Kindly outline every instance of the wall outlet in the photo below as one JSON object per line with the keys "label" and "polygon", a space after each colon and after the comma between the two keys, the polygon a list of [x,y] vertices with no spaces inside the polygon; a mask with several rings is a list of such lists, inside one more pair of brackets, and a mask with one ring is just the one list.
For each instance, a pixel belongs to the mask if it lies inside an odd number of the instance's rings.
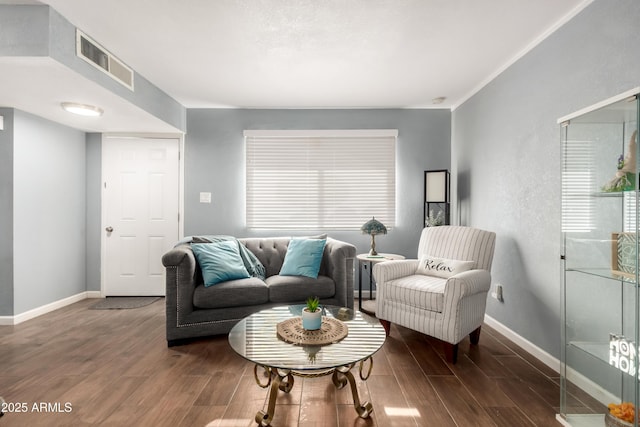
{"label": "wall outlet", "polygon": [[211,193],[209,192],[200,192],[199,197],[200,203],[211,203]]}
{"label": "wall outlet", "polygon": [[500,284],[496,284],[494,290],[491,294],[492,297],[497,300],[501,302],[504,302],[503,297],[503,286]]}

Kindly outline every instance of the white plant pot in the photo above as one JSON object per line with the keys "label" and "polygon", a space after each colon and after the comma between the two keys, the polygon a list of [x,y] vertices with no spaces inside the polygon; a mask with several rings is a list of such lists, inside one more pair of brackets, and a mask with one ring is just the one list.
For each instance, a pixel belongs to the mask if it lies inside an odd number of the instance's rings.
{"label": "white plant pot", "polygon": [[314,312],[309,312],[305,306],[302,312],[302,325],[305,330],[317,330],[321,328],[322,318],[322,311],[323,310],[319,309]]}

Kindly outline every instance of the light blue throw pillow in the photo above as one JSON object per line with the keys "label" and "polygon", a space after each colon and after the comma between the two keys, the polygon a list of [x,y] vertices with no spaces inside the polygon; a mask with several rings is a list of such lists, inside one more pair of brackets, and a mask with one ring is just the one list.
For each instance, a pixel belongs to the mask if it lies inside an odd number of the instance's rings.
{"label": "light blue throw pillow", "polygon": [[304,276],[313,278],[317,278],[321,263],[324,249],[326,243],[326,239],[292,239],[289,244],[282,267],[280,271],[280,275],[287,276]]}
{"label": "light blue throw pillow", "polygon": [[205,287],[211,286],[226,281],[251,277],[245,267],[240,254],[237,241],[230,240],[211,243],[200,243],[191,245],[194,254],[201,268]]}

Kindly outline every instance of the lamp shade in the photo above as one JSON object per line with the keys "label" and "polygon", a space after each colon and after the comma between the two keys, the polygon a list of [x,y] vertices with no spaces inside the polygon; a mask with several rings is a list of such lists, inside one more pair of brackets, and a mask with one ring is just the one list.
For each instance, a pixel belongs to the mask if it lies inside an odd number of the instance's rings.
{"label": "lamp shade", "polygon": [[375,236],[379,234],[387,234],[387,228],[380,222],[373,217],[372,219],[366,222],[361,228],[362,234],[369,234],[371,237],[371,245],[369,253],[370,256],[377,256],[378,254],[375,247]]}
{"label": "lamp shade", "polygon": [[446,170],[437,170],[435,171],[425,171],[425,202],[430,203],[449,203],[449,172]]}
{"label": "lamp shade", "polygon": [[362,233],[372,235],[383,234],[387,234],[387,228],[380,222],[373,217],[372,219],[366,222],[361,228]]}

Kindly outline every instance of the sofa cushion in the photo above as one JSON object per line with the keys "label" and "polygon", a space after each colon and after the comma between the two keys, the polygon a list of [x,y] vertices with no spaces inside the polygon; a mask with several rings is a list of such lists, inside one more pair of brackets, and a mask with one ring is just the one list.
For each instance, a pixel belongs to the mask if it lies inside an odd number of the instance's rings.
{"label": "sofa cushion", "polygon": [[205,286],[211,286],[225,281],[246,278],[250,277],[248,272],[240,255],[237,242],[233,241],[222,241],[211,243],[202,243],[192,244],[192,249],[201,269]]}
{"label": "sofa cushion", "polygon": [[196,308],[221,308],[247,306],[267,303],[269,300],[269,291],[266,284],[261,280],[257,278],[250,277],[244,279],[232,280],[219,283],[216,286],[206,287],[201,284],[194,289],[193,303]]}
{"label": "sofa cushion", "polygon": [[320,275],[315,279],[303,276],[288,276],[275,275],[265,279],[269,290],[269,297],[270,301],[280,303],[303,302],[310,296],[317,296],[322,302],[322,298],[327,298],[335,296],[335,282],[329,277]]}
{"label": "sofa cushion", "polygon": [[444,291],[447,280],[442,278],[418,274],[415,275],[407,276],[387,282],[384,289],[384,299],[402,304],[406,306],[415,307],[436,312],[443,312]]}
{"label": "sofa cushion", "polygon": [[[244,238],[238,239],[249,251],[253,253],[262,264],[266,270],[266,277],[278,275],[281,269],[291,238],[287,237],[278,237],[274,238]],[[321,235],[306,237],[304,238],[310,238],[327,239],[326,233]],[[324,257],[319,274],[329,275],[322,271],[327,261]]]}
{"label": "sofa cushion", "polygon": [[475,261],[467,261],[450,259],[435,257],[427,255],[423,255],[419,261],[416,273],[443,278],[448,278],[459,273],[473,269],[475,266]]}
{"label": "sofa cushion", "polygon": [[307,239],[293,238],[289,244],[280,273],[281,276],[306,276],[314,279],[317,278],[323,255],[324,248],[326,243],[326,239]]}

